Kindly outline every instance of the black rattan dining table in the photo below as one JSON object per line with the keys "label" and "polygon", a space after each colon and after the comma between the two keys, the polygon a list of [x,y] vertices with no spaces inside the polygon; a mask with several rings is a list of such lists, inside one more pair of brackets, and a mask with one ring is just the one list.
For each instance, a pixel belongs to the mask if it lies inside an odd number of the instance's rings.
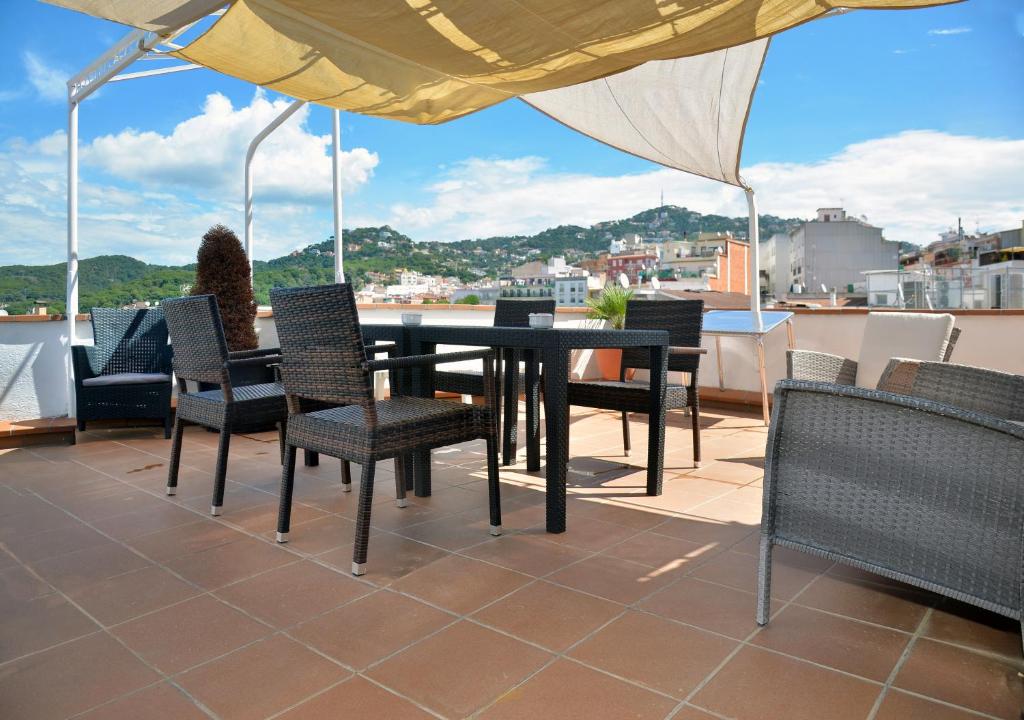
{"label": "black rattan dining table", "polygon": [[[554,328],[544,329],[477,326],[362,324],[363,338],[368,342],[380,340],[396,342],[400,354],[434,353],[438,345],[472,346],[522,350],[525,366],[525,393],[540,392],[539,363],[543,363],[546,458],[546,527],[548,532],[560,533],[566,530],[566,481],[568,460],[569,416],[567,397],[571,357],[573,350],[605,348],[647,348],[650,353],[650,416],[646,493],[660,496],[662,489],[665,426],[664,411],[669,333],[659,330],[629,330],[574,328]],[[527,402],[526,426],[527,471],[540,470],[540,421],[530,410],[534,403]],[[414,454],[411,475],[415,494],[422,497],[430,494],[430,453],[426,451]],[[432,377],[428,372],[411,377],[408,392],[423,396],[433,396]]]}

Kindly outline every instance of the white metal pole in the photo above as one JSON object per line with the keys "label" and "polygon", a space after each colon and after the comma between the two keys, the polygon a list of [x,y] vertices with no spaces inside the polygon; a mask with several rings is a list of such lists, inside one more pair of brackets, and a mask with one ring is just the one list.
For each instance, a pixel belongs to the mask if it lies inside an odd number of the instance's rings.
{"label": "white metal pole", "polygon": [[253,232],[253,186],[252,163],[256,150],[263,140],[282,124],[305,104],[305,100],[295,100],[268,125],[253,138],[249,145],[245,159],[244,172],[244,248],[250,267],[252,278],[253,250],[254,237]]}
{"label": "white metal pole", "polygon": [[749,187],[744,187],[748,206],[749,220],[748,238],[750,243],[749,254],[749,270],[750,278],[749,287],[751,295],[751,310],[755,324],[755,328],[759,331],[763,329],[760,304],[759,277],[759,227],[756,200],[754,190]]}
{"label": "white metal pole", "polygon": [[341,137],[340,112],[337,108],[332,110],[333,140],[332,171],[333,183],[333,216],[335,245],[334,249],[335,277],[335,283],[345,283],[344,275],[343,254],[344,248],[342,222],[343,200],[341,182]]}
{"label": "white metal pole", "polygon": [[72,417],[74,413],[74,384],[71,346],[76,338],[76,318],[79,308],[78,259],[78,102],[69,98],[68,113],[67,244],[67,273],[65,314],[67,323],[68,345],[67,355],[68,417]]}

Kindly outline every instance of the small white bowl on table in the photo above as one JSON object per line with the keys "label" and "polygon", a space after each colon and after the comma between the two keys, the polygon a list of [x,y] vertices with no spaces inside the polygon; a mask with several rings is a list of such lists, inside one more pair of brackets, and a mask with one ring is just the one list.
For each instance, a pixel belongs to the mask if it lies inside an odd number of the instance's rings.
{"label": "small white bowl on table", "polygon": [[536,329],[549,329],[553,327],[554,315],[550,313],[530,313],[528,318],[530,327]]}

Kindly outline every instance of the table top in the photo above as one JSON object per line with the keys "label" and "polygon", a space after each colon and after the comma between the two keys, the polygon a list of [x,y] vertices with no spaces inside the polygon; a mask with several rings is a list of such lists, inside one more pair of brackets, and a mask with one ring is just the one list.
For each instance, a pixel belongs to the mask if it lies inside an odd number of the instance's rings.
{"label": "table top", "polygon": [[761,311],[762,327],[759,331],[756,327],[753,312],[742,310],[713,310],[705,313],[703,324],[703,333],[713,335],[765,335],[784,323],[792,317],[794,313],[787,311]]}
{"label": "table top", "polygon": [[401,326],[381,324],[362,324],[364,336],[381,340],[403,327],[414,341],[454,345],[531,348],[559,347],[566,349],[668,346],[669,332],[661,330],[617,330],[609,328],[575,328],[558,327],[543,329],[482,326],[427,325],[413,326]]}

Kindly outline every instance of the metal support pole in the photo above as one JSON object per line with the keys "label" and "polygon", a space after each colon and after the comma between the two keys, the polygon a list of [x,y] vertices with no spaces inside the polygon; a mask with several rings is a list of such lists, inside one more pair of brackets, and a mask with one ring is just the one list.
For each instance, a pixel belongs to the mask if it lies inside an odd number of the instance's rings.
{"label": "metal support pole", "polygon": [[749,252],[749,270],[750,278],[749,287],[751,295],[751,310],[756,330],[761,331],[763,327],[760,304],[759,261],[759,228],[756,199],[753,188],[744,187],[748,206],[749,222],[748,238],[750,243]]}
{"label": "metal support pole", "polygon": [[344,248],[342,222],[341,154],[341,137],[340,112],[337,108],[332,110],[333,142],[332,169],[333,187],[333,198],[334,246],[335,283],[344,283],[343,254]]}
{"label": "metal support pole", "polygon": [[71,347],[76,337],[76,318],[79,308],[78,257],[78,102],[69,98],[68,111],[68,129],[67,224],[67,271],[65,316],[67,323],[67,379],[68,417],[72,417],[75,411],[74,388]]}
{"label": "metal support pole", "polygon": [[244,246],[246,255],[252,272],[253,256],[253,187],[252,164],[255,152],[261,142],[304,105],[307,101],[301,100],[295,100],[251,141],[246,154],[244,170],[244,230]]}

